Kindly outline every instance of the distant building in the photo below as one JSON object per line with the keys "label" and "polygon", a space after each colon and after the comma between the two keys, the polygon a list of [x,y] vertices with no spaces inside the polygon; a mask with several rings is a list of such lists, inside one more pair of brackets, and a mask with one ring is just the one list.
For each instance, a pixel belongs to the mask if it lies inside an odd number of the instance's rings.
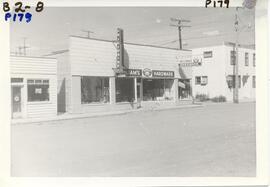
{"label": "distant building", "polygon": [[[195,97],[201,94],[207,95],[210,98],[221,96],[225,96],[228,101],[233,101],[233,89],[235,88],[234,81],[235,78],[234,73],[234,44],[225,42],[223,45],[207,47],[192,49],[193,59],[196,59],[199,63],[193,67],[193,75],[192,82],[193,96]],[[255,49],[251,47],[243,46],[239,46],[238,59],[239,69],[238,73],[239,77],[239,101],[250,101],[255,100],[256,80],[256,74],[255,70],[256,62]]]}
{"label": "distant building", "polygon": [[55,58],[34,57],[24,56],[12,56],[10,57],[11,95],[11,112],[12,118],[40,118],[56,116],[57,114],[57,62]]}
{"label": "distant building", "polygon": [[135,109],[139,107],[149,107],[163,105],[175,105],[192,102],[191,91],[191,84],[192,72],[191,67],[179,67],[178,59],[183,55],[191,55],[191,50],[183,50],[154,46],[129,43],[124,43],[124,64],[125,74],[116,74],[115,69],[117,65],[117,46],[116,41],[102,40],[71,36],[69,40],[68,50],[57,52],[50,55],[58,59],[58,112],[80,113],[119,110],[124,110]]}

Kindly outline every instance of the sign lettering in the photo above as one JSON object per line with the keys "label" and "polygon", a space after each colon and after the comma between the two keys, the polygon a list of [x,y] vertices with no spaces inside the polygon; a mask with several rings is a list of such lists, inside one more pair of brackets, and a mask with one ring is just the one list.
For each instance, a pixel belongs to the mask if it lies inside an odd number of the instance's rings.
{"label": "sign lettering", "polygon": [[153,70],[152,73],[153,75],[151,76],[156,77],[174,77],[174,72],[172,71],[165,71]]}

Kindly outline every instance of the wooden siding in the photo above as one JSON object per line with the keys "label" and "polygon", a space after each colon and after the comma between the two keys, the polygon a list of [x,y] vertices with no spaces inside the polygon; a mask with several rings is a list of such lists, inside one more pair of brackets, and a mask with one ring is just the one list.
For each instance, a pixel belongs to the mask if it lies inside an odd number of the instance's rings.
{"label": "wooden siding", "polygon": [[[72,75],[99,76],[114,76],[112,68],[115,68],[116,58],[116,43],[108,41],[93,40],[89,39],[74,37],[70,37],[70,46],[69,50],[70,54],[71,72]],[[175,78],[181,78],[178,65],[179,61],[178,60],[181,55],[187,55],[191,54],[191,51],[183,51],[172,49],[161,48],[157,47],[140,45],[129,44],[125,44],[125,62],[127,67],[137,69],[143,69],[148,68],[154,70],[160,70],[175,71]],[[183,70],[187,76],[187,77],[191,77],[191,68],[183,68]]]}
{"label": "wooden siding", "polygon": [[56,74],[57,69],[56,68],[57,66],[56,59],[50,58],[29,57],[20,56],[12,56],[10,57],[11,73],[28,74]]}

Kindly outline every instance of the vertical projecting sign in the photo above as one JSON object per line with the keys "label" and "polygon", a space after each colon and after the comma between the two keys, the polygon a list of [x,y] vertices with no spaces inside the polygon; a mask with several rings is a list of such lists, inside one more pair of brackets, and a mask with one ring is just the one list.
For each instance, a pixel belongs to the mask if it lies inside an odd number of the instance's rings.
{"label": "vertical projecting sign", "polygon": [[123,29],[118,28],[117,31],[117,49],[116,70],[117,68],[118,72],[122,72],[123,71],[124,63],[124,44],[123,33]]}

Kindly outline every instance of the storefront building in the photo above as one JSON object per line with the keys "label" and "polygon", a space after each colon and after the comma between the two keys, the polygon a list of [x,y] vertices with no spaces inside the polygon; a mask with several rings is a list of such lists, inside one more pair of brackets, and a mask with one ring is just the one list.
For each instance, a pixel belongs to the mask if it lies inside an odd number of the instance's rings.
{"label": "storefront building", "polygon": [[69,37],[69,48],[62,53],[55,55],[58,60],[58,109],[62,112],[81,113],[116,110],[136,109],[142,107],[150,107],[160,105],[176,105],[191,102],[191,89],[192,67],[181,68],[178,66],[181,55],[191,55],[191,51],[185,50],[180,50],[154,46],[136,44],[128,43],[124,43],[123,63],[124,68],[121,73],[117,73],[117,43],[113,41],[85,38],[74,36]]}
{"label": "storefront building", "polygon": [[11,66],[10,67],[11,77],[10,81],[11,85],[11,115],[12,119],[19,118],[41,118],[55,116],[57,115],[57,80],[56,69],[57,63],[56,59],[50,58],[31,57],[21,56],[10,56],[10,62]]}
{"label": "storefront building", "polygon": [[[192,84],[194,97],[203,94],[210,98],[222,96],[226,97],[226,101],[233,101],[235,85],[235,77],[234,73],[235,69],[235,51],[234,44],[226,42],[225,41],[222,45],[205,47],[201,48],[192,49],[193,59],[197,59],[198,62],[197,65],[193,66],[193,78]],[[238,78],[239,82],[238,89],[238,97],[239,101],[255,101],[256,97],[255,90],[256,92],[256,56],[254,47],[250,46],[239,46],[238,57]]]}

